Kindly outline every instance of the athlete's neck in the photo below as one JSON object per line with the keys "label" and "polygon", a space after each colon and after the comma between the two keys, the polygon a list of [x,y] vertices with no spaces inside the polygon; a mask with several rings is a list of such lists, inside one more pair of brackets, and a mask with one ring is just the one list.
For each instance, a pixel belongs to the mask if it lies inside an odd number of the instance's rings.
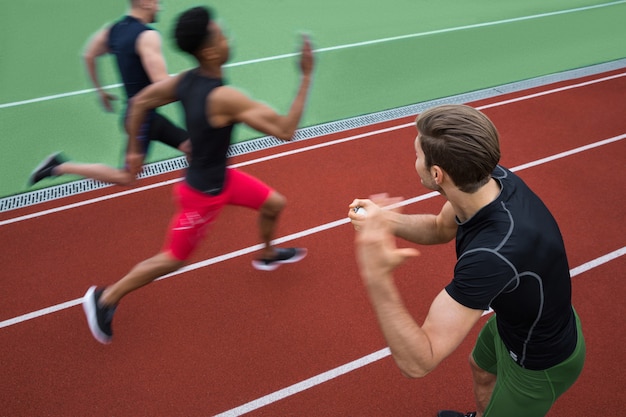
{"label": "athlete's neck", "polygon": [[456,216],[461,222],[465,222],[475,215],[478,211],[492,202],[499,196],[501,190],[500,185],[495,179],[491,178],[489,182],[473,193],[466,193],[457,189],[453,192],[446,193],[446,196],[453,206]]}
{"label": "athlete's neck", "polygon": [[222,70],[221,66],[217,67],[216,67],[212,65],[203,65],[201,64],[198,68],[198,70],[199,74],[204,75],[202,76],[213,78],[217,78],[221,79],[222,77]]}
{"label": "athlete's neck", "polygon": [[142,23],[147,24],[152,23],[152,17],[151,13],[147,12],[144,10],[137,8],[131,8],[128,14],[130,16],[142,22]]}

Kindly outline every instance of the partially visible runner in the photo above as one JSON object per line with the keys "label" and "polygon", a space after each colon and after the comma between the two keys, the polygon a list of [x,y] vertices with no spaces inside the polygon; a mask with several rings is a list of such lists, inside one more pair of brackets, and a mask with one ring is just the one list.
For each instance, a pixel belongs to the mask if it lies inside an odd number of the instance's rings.
{"label": "partially visible runner", "polygon": [[135,96],[130,102],[127,124],[129,135],[128,161],[138,161],[136,154],[142,152],[138,138],[142,121],[151,109],[177,101],[182,103],[192,144],[192,156],[184,180],[175,187],[174,194],[179,211],[174,215],[162,250],[154,256],[136,265],[129,273],[109,287],[91,287],[85,295],[83,305],[92,334],[100,343],[110,343],[112,336],[111,323],[116,306],[124,296],[164,275],[178,270],[203,238],[225,205],[239,205],[259,211],[259,225],[264,248],[252,264],[256,269],[269,271],[277,268],[280,264],[297,262],[306,256],[306,248],[276,248],[271,243],[279,216],[286,204],[286,198],[254,177],[227,166],[227,152],[235,123],[243,123],[259,131],[286,141],[292,138],[297,128],[304,110],[313,71],[313,55],[309,40],[304,37],[300,60],[301,82],[287,115],[280,115],[266,105],[252,99],[234,88],[224,85],[222,79],[222,67],[229,55],[228,41],[220,27],[211,17],[211,11],[203,6],[188,10],[179,16],[175,31],[177,47],[193,56],[198,61],[198,67],[148,87]]}
{"label": "partially visible runner", "polygon": [[[130,11],[114,24],[100,31],[92,38],[87,47],[84,56],[90,78],[98,93],[105,111],[113,111],[112,101],[116,98],[104,90],[100,83],[96,59],[108,53],[115,55],[119,73],[128,100],[146,86],[169,77],[162,52],[160,34],[147,24],[155,23],[159,7],[159,0],[130,0]],[[131,185],[141,171],[141,167],[152,140],[159,141],[186,154],[190,154],[190,144],[188,133],[154,110],[148,114],[140,136],[140,152],[134,155],[137,161],[126,161],[124,167],[119,169],[102,164],[89,164],[68,162],[59,151],[49,156],[34,170],[29,179],[29,184],[33,185],[45,178],[71,174],[94,179],[99,181],[121,185]],[[136,169],[130,170],[131,164]]]}

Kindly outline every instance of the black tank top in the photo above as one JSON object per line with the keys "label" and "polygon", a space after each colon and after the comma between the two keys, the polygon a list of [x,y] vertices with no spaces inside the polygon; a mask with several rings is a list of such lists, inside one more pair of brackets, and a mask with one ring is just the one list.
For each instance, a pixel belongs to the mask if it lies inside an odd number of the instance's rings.
{"label": "black tank top", "polygon": [[136,51],[136,40],[141,33],[146,30],[154,30],[137,19],[130,16],[125,16],[113,25],[110,29],[108,40],[108,46],[112,53],[115,55],[119,71],[125,90],[128,99],[132,97],[145,87],[152,83],[143,66],[140,57]]}
{"label": "black tank top", "polygon": [[222,79],[210,78],[199,74],[197,68],[184,74],[177,88],[177,95],[185,111],[186,126],[192,143],[191,159],[186,175],[186,181],[193,188],[206,194],[217,195],[222,191],[224,184],[227,160],[227,153],[230,143],[233,125],[218,128],[214,128],[208,121],[207,97],[214,89],[223,85]]}

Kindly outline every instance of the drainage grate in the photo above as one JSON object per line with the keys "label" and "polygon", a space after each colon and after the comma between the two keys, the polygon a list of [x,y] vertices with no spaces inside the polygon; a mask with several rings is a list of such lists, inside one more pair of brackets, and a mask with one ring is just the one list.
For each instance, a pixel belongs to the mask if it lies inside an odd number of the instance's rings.
{"label": "drainage grate", "polygon": [[[301,129],[296,132],[294,141],[304,140],[366,126],[382,122],[416,115],[428,108],[438,105],[456,103],[466,103],[553,83],[609,71],[626,67],[626,58],[616,61],[531,79],[459,95],[396,108],[343,120],[318,125]],[[7,211],[61,198],[76,194],[100,189],[112,185],[89,179],[84,179],[29,192],[0,199],[0,212]],[[278,146],[286,143],[274,137],[263,137],[231,145],[227,154],[231,157]],[[140,178],[145,178],[187,168],[186,160],[183,156],[153,163],[145,166]]]}

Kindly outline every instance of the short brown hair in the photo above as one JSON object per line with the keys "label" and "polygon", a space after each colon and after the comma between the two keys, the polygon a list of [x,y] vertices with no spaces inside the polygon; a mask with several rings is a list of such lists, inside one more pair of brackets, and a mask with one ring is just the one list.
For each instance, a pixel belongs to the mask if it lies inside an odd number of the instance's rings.
{"label": "short brown hair", "polygon": [[499,137],[498,131],[488,117],[479,111],[469,106],[463,105],[443,105],[429,109],[418,116],[416,122],[420,143],[425,156],[425,166],[429,168],[436,165],[442,168],[451,178],[461,191],[472,193],[488,182],[500,158]]}

